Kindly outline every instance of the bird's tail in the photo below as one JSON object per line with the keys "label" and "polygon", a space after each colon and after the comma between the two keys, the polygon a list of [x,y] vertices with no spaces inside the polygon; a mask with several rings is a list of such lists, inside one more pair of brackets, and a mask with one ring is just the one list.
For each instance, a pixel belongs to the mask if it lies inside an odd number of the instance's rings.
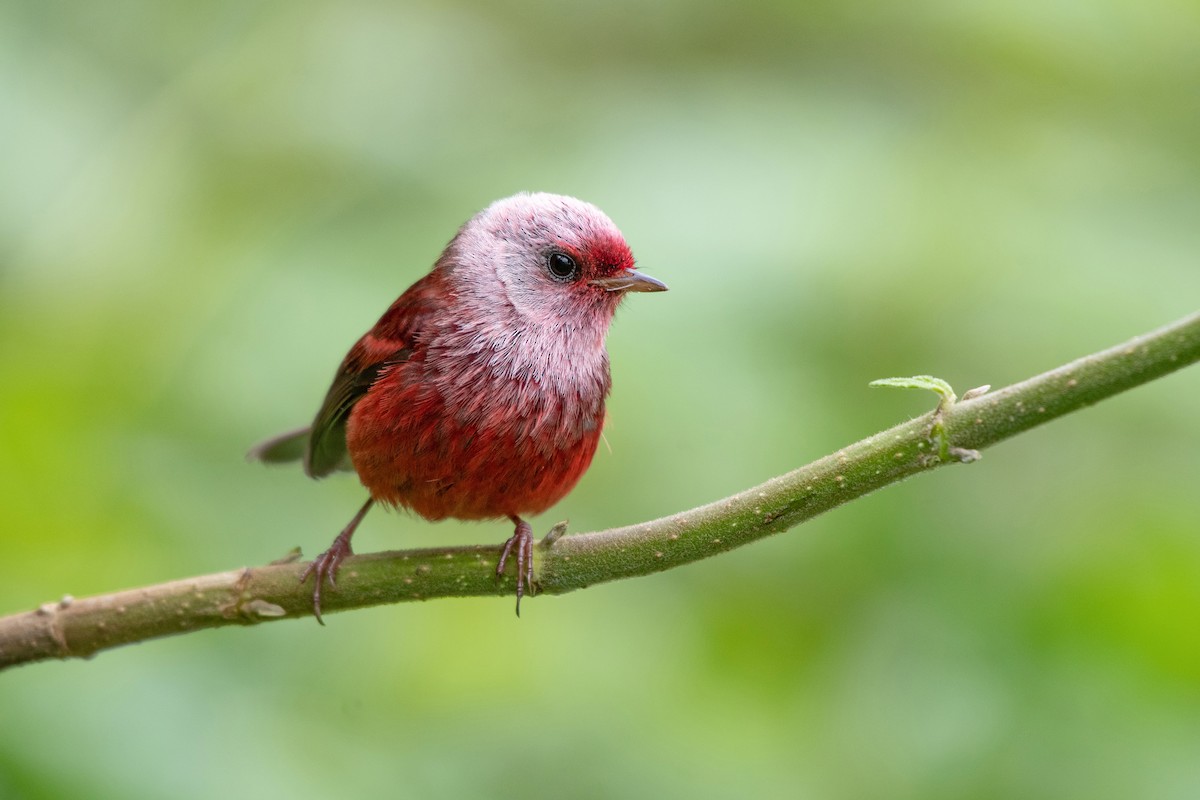
{"label": "bird's tail", "polygon": [[266,440],[253,447],[247,454],[246,459],[252,461],[260,461],[264,463],[285,463],[303,460],[310,435],[310,427],[304,427],[289,431]]}

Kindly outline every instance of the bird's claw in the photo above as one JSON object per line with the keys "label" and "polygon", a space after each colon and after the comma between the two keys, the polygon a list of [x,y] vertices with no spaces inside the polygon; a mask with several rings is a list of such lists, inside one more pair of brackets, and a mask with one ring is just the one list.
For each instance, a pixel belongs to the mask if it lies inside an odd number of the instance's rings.
{"label": "bird's claw", "polygon": [[523,520],[517,519],[515,533],[504,543],[496,570],[497,576],[503,576],[509,556],[516,550],[517,573],[516,580],[516,613],[519,618],[521,600],[527,590],[531,595],[535,592],[532,581],[533,573],[533,540],[532,527]]}
{"label": "bird's claw", "polygon": [[300,583],[305,582],[309,576],[315,576],[313,595],[313,609],[315,617],[319,624],[324,625],[321,613],[321,596],[323,583],[327,580],[330,587],[336,589],[336,574],[343,560],[348,556],[353,554],[348,536],[339,535],[327,550],[322,553],[307,566],[300,577]]}

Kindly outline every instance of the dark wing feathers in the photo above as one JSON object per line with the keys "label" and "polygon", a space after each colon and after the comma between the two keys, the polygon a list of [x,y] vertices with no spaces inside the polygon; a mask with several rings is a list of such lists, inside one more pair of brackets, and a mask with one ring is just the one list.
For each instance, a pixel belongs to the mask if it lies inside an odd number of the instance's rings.
{"label": "dark wing feathers", "polygon": [[420,345],[421,332],[429,317],[448,302],[451,296],[444,273],[436,269],[412,286],[394,302],[372,329],[356,343],[344,360],[313,423],[304,460],[305,471],[312,477],[322,477],[347,464],[346,439],[346,422],[356,402],[363,396],[386,369],[409,360]]}
{"label": "dark wing feathers", "polygon": [[407,361],[413,351],[406,347],[387,347],[369,334],[354,346],[342,364],[312,425],[307,449],[304,454],[304,467],[307,474],[315,478],[324,477],[346,464],[346,422],[354,405],[370,388],[383,370],[393,365]]}
{"label": "dark wing feathers", "polygon": [[370,331],[357,342],[342,362],[324,401],[311,426],[287,432],[259,444],[247,454],[247,459],[273,463],[303,460],[306,473],[315,478],[323,477],[336,470],[352,468],[347,454],[346,425],[353,407],[386,369],[409,361],[420,346],[421,332],[429,317],[452,299],[443,270],[436,268],[398,298]]}

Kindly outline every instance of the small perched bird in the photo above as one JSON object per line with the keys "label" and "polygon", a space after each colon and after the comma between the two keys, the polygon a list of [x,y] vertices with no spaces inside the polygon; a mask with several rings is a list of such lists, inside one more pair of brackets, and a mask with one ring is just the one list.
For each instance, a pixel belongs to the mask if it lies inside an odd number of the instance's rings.
{"label": "small perched bird", "polygon": [[605,337],[618,304],[627,292],[666,291],[667,285],[636,270],[633,255],[616,225],[598,207],[571,197],[543,193],[521,194],[497,201],[468,221],[448,244],[431,271],[403,293],[346,355],[311,426],[270,439],[252,450],[249,458],[270,462],[302,460],[306,473],[315,479],[352,466],[371,496],[327,549],[308,565],[300,580],[314,576],[313,608],[321,621],[321,590],[326,579],[333,588],[339,564],[351,553],[351,535],[376,502],[411,510],[428,520],[508,518],[516,529],[503,546],[496,571],[500,575],[514,550],[517,564],[517,613],[525,590],[532,590],[532,528],[521,516],[541,513],[566,496],[588,468],[600,438],[611,381]]}

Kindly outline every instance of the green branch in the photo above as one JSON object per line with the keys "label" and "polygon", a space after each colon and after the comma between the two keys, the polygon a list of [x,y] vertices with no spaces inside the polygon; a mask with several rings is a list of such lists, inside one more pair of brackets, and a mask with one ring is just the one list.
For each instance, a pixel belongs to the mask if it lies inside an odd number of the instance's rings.
{"label": "green branch", "polygon": [[[540,594],[560,594],[604,582],[662,571],[724,552],[788,528],[881,487],[946,464],[976,460],[980,450],[1043,423],[1159,377],[1200,360],[1200,312],[1121,345],[989,394],[983,386],[957,400],[948,384],[933,378],[888,379],[877,384],[932,389],[942,397],[937,409],[770,481],[712,504],[650,522],[605,531],[566,536],[558,526],[535,547],[535,580]],[[293,559],[261,567],[241,569],[83,599],[67,599],[0,619],[0,668],[44,659],[84,657],[119,645],[206,628],[311,615],[311,586],[298,582],[305,565]],[[474,546],[388,552],[351,556],[342,565],[336,589],[323,594],[324,613],[381,604],[453,596],[513,595],[513,575],[494,576],[497,546]]]}

